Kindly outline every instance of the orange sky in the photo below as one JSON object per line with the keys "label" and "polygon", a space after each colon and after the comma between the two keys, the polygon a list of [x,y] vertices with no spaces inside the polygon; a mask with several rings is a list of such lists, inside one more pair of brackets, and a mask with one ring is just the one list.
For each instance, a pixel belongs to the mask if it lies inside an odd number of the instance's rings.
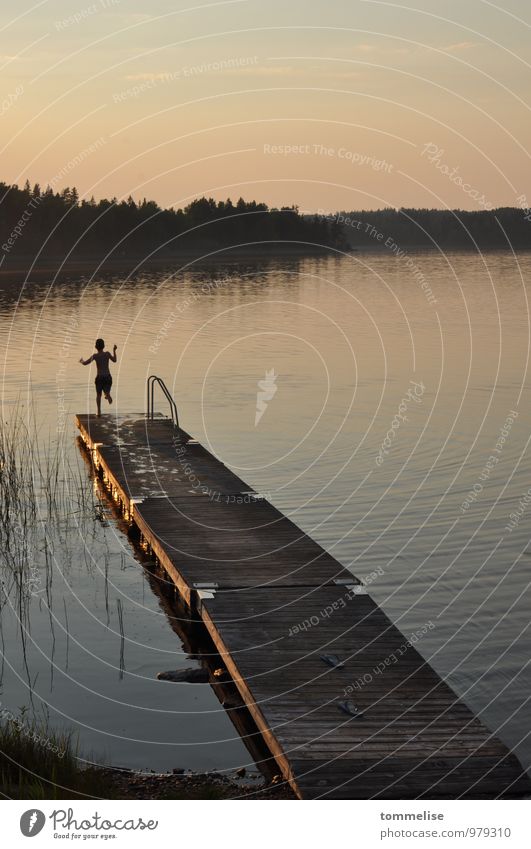
{"label": "orange sky", "polygon": [[271,205],[296,203],[306,211],[407,206],[483,209],[503,205],[524,205],[531,196],[529,84],[531,10],[523,0],[511,0],[499,7],[485,0],[418,1],[415,5],[362,0],[186,2],[119,0],[54,0],[32,3],[24,1],[0,12],[2,87],[2,181],[51,183],[56,189],[75,184],[82,195],[151,197],[163,205],[182,206],[198,195],[266,200]]}

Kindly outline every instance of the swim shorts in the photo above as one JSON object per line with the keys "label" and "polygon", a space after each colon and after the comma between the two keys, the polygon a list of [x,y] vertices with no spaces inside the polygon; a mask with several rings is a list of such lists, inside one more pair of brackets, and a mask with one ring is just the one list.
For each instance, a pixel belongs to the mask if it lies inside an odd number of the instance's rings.
{"label": "swim shorts", "polygon": [[103,392],[105,394],[109,393],[111,389],[112,383],[112,377],[109,373],[109,375],[105,375],[97,376],[95,380],[96,391],[99,393]]}

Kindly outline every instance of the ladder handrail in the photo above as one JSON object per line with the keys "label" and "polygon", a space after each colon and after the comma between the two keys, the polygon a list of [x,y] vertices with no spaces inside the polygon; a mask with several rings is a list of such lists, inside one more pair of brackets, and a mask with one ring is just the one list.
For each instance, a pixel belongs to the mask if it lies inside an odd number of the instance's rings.
{"label": "ladder handrail", "polygon": [[155,384],[159,385],[169,403],[171,412],[172,421],[175,427],[179,430],[179,423],[177,406],[163,379],[155,375],[150,375],[147,380],[147,419],[154,419],[154,396]]}
{"label": "ladder handrail", "polygon": [[155,375],[150,375],[148,379],[148,418],[154,419],[154,394],[155,384],[159,385],[169,403],[174,426],[179,427],[178,414],[177,408],[173,398],[166,386],[165,382],[159,377]]}

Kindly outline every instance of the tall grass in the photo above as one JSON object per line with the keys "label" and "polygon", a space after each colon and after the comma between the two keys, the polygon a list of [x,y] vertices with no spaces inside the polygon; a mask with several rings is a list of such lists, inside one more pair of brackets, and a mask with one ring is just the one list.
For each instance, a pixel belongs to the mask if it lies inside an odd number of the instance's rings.
{"label": "tall grass", "polygon": [[[34,603],[47,608],[52,638],[51,676],[55,649],[53,581],[54,572],[68,572],[75,553],[79,554],[79,536],[83,542],[83,551],[89,544],[90,535],[96,533],[97,498],[81,456],[74,460],[64,440],[73,438],[67,431],[52,435],[43,433],[33,409],[17,405],[10,409],[8,418],[0,420],[0,640],[3,648],[2,614],[8,604],[17,619],[20,636],[20,649],[32,700],[33,681],[28,666],[26,650],[30,631],[30,616]],[[0,669],[0,684],[2,680],[3,665]]]}
{"label": "tall grass", "polygon": [[38,511],[38,501],[34,477],[34,451],[25,422],[20,415],[14,415],[8,422],[0,421],[0,544],[7,564],[17,572],[27,559],[27,545],[30,531],[36,522]]}
{"label": "tall grass", "polygon": [[88,797],[109,798],[109,790],[98,770],[81,768],[77,750],[71,733],[64,733],[51,730],[45,721],[27,723],[23,714],[20,718],[10,716],[0,721],[0,791],[5,797],[24,799],[63,799]]}
{"label": "tall grass", "polygon": [[[29,697],[32,705],[36,674],[31,676],[26,651],[30,630],[31,611],[43,606],[47,607],[52,637],[50,664],[53,682],[55,641],[53,607],[53,576],[56,571],[67,572],[75,557],[79,558],[81,538],[86,563],[90,542],[101,526],[98,520],[100,503],[82,457],[75,455],[65,441],[72,439],[71,433],[44,434],[31,408],[16,406],[9,411],[9,418],[0,420],[0,684],[4,660],[4,635],[1,616],[8,608],[15,616],[20,637],[20,650],[27,677]],[[109,798],[99,770],[81,768],[77,748],[71,734],[58,732],[49,728],[47,719],[28,719],[25,707],[20,718],[0,708],[0,792],[10,798],[42,799],[95,797]],[[67,653],[69,623],[66,603],[63,598]],[[122,629],[121,670],[123,663],[123,619],[121,608],[119,614]]]}
{"label": "tall grass", "polygon": [[31,590],[37,580],[35,569],[42,558],[38,555],[44,552],[44,584],[48,584],[53,557],[54,541],[59,540],[64,553],[68,545],[72,527],[93,522],[97,508],[93,488],[84,468],[73,466],[65,447],[63,432],[55,438],[41,434],[34,415],[16,405],[7,421],[0,420],[0,549],[2,553],[3,578],[15,583],[21,593]]}

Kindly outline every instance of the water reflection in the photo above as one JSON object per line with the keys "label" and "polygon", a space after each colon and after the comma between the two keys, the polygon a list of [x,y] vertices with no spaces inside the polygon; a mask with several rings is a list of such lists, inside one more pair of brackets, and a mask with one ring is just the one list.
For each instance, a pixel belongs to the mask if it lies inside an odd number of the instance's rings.
{"label": "water reflection", "polygon": [[[375,253],[345,257],[217,262],[155,272],[143,271],[128,279],[116,274],[55,285],[31,284],[20,295],[4,279],[0,288],[4,420],[17,400],[28,408],[30,388],[42,431],[56,435],[61,424],[62,455],[74,469],[77,463],[72,415],[94,407],[93,377],[76,364],[80,354],[100,335],[119,344],[119,360],[114,372],[116,414],[134,414],[143,410],[147,374],[160,373],[177,398],[182,425],[246,480],[360,576],[375,575],[369,591],[407,634],[431,620],[437,624],[417,648],[528,765],[531,759],[526,706],[531,679],[528,665],[529,547],[527,513],[510,532],[506,522],[529,486],[529,432],[525,404],[529,389],[529,255],[421,254],[414,259],[437,298],[433,305],[398,259]],[[52,573],[53,641],[48,610],[38,603],[27,654],[33,693],[48,700],[58,715],[78,723],[91,747],[121,762],[170,767],[186,751],[186,765],[237,763],[247,757],[214,696],[210,702],[196,690],[155,682],[156,672],[189,663],[168,622],[114,520],[105,514],[107,523],[66,531],[71,563]],[[29,687],[16,627],[5,623],[6,669],[14,703],[26,704]],[[412,379],[424,383],[423,403],[408,407],[380,466],[375,461]],[[277,390],[255,427],[259,381],[274,368]],[[519,413],[495,465],[480,479],[511,409]],[[123,601],[123,680],[120,676],[121,635],[117,599]],[[483,488],[465,511],[460,508],[479,481]],[[55,659],[53,697],[49,685],[51,653]],[[205,740],[224,739],[215,751]],[[168,751],[168,741],[187,748]],[[132,749],[129,739],[145,741]]]}

